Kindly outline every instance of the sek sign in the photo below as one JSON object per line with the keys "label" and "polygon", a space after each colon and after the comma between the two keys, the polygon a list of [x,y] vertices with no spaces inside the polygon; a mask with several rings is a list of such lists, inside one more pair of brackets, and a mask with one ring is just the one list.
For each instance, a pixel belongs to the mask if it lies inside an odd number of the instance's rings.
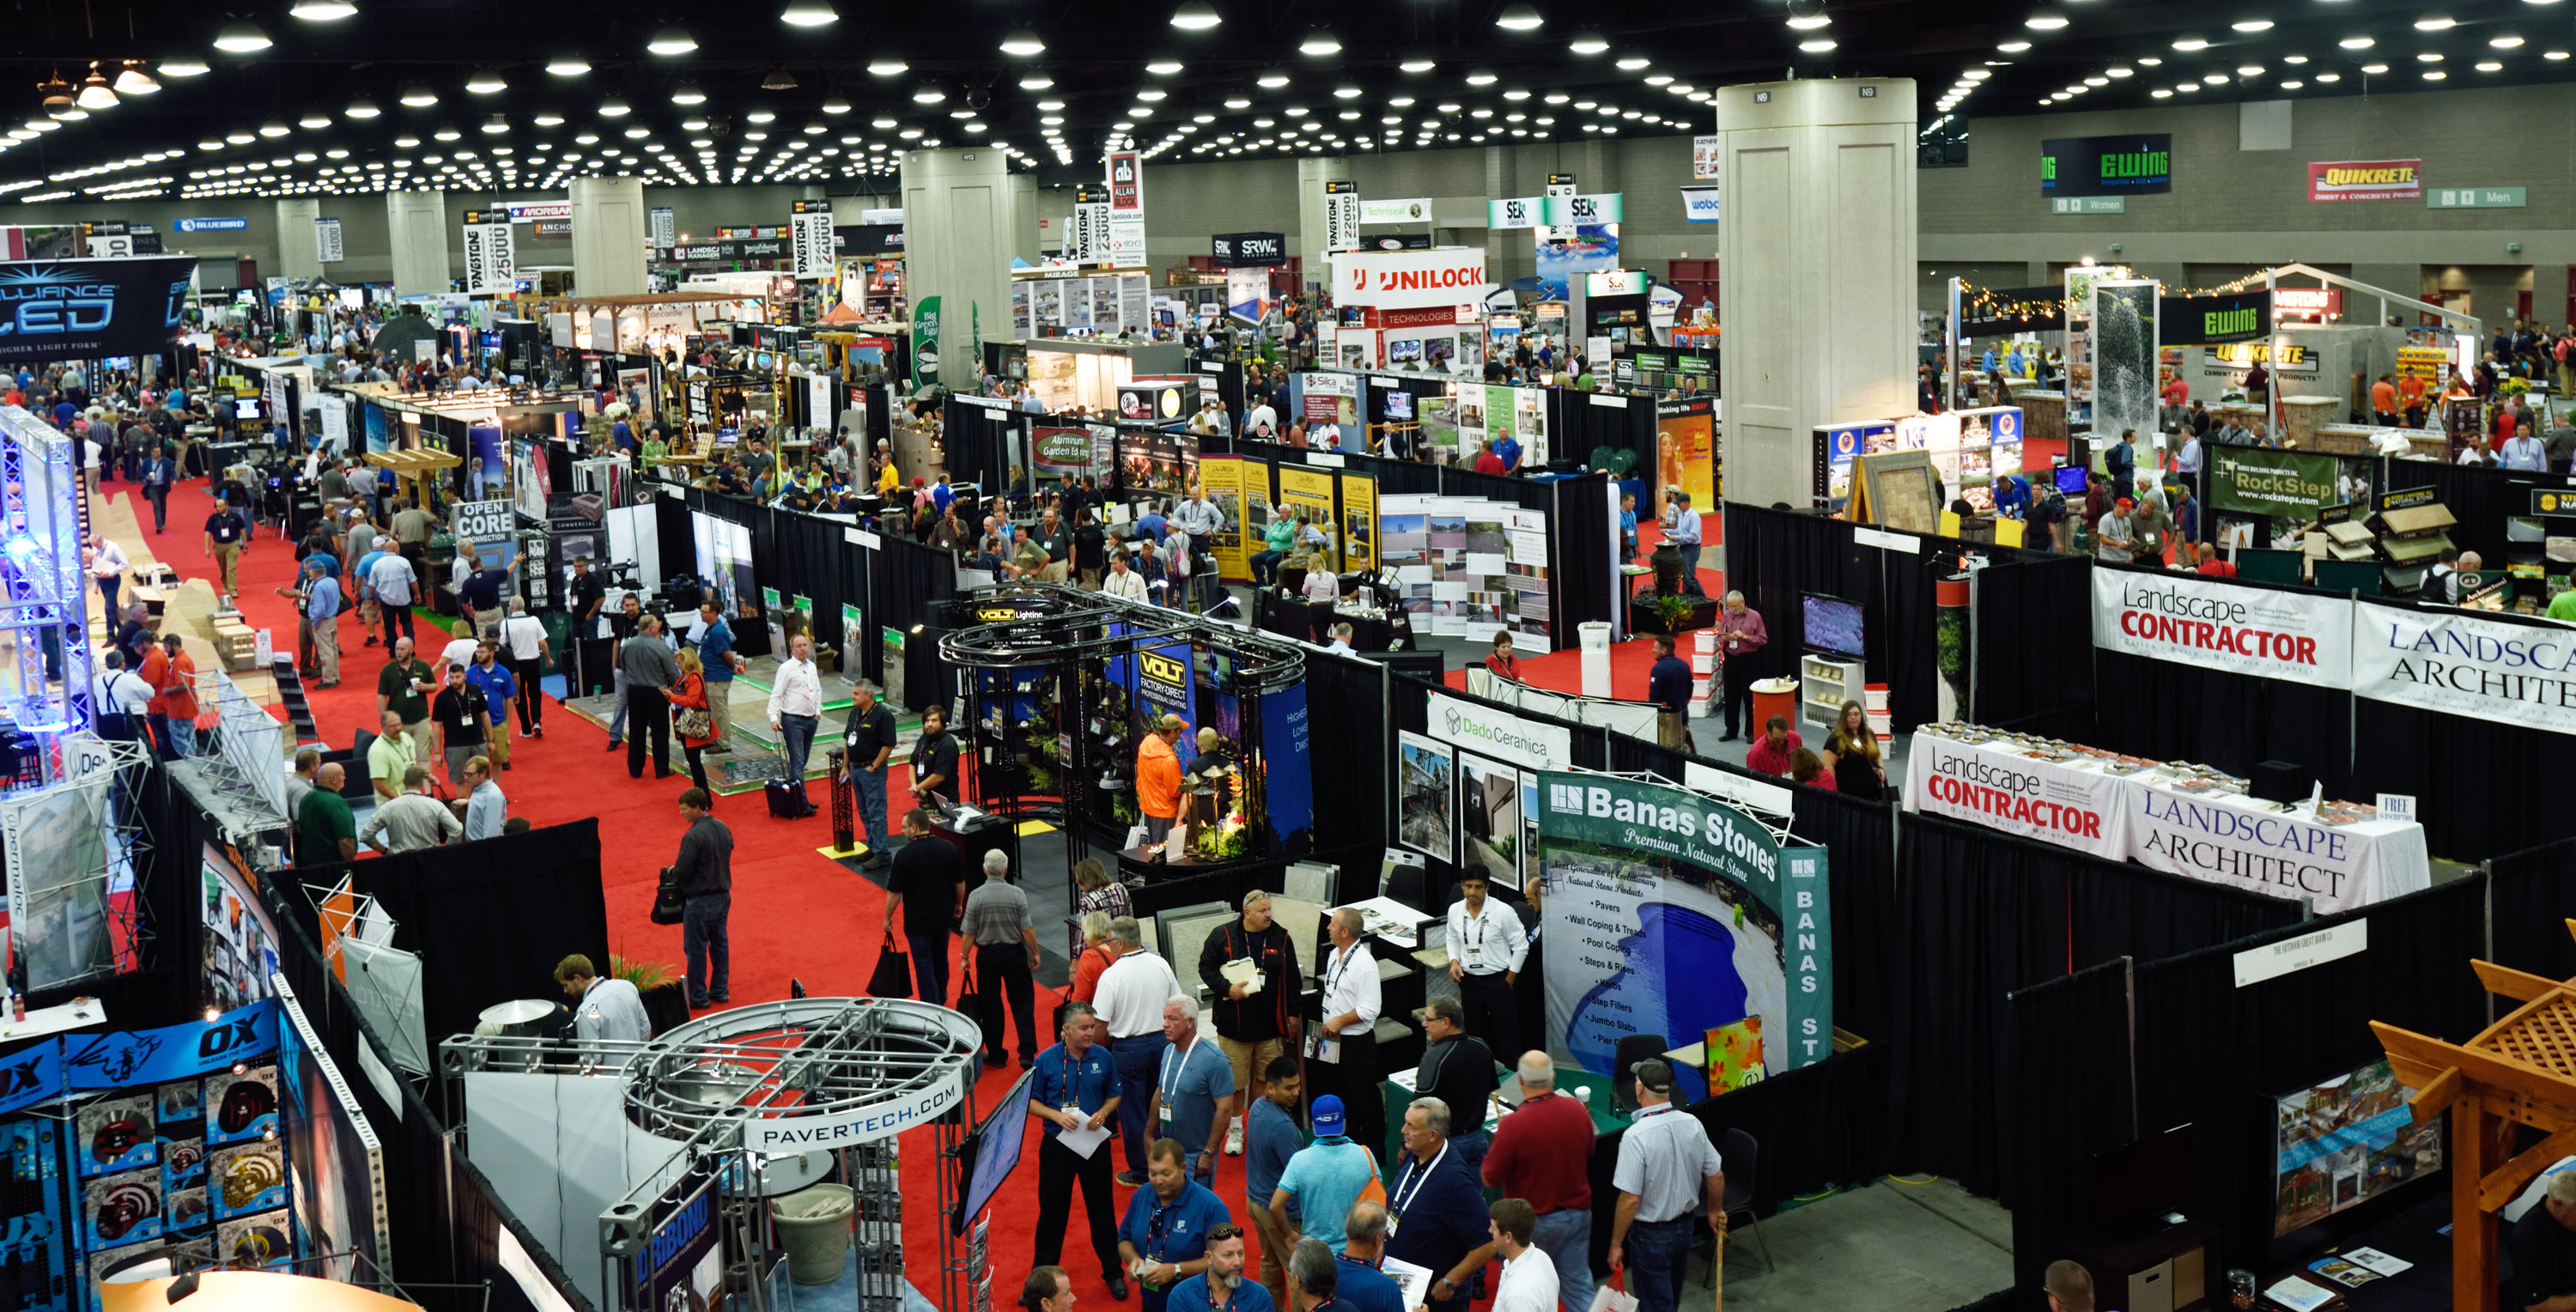
{"label": "sek sign", "polygon": [[1424,250],[1349,252],[1333,254],[1335,302],[1342,306],[1372,306],[1382,309],[1451,306],[1480,300],[1487,281],[1482,248],[1451,248]]}

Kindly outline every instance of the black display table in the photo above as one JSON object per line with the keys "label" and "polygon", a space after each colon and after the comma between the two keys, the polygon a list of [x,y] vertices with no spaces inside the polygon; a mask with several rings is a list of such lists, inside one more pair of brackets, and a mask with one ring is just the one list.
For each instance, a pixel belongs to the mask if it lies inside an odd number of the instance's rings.
{"label": "black display table", "polygon": [[1129,849],[1117,853],[1117,876],[1127,884],[1132,911],[1142,921],[1162,911],[1212,901],[1239,906],[1242,895],[1256,888],[1278,889],[1288,859],[1283,855],[1246,858],[1228,863],[1187,862],[1172,864],[1149,860],[1144,850]]}

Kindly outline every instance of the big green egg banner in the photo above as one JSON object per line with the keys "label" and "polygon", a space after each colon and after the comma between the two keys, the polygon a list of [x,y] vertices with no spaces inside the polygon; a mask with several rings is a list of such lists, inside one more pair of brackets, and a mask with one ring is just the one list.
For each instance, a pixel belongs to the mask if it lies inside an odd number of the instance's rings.
{"label": "big green egg banner", "polygon": [[1822,1060],[1832,1053],[1832,955],[1827,850],[1782,844],[1761,824],[1737,808],[1675,787],[1597,774],[1544,771],[1539,774],[1546,988],[1552,1055],[1594,1073],[1609,1073],[1619,1040],[1633,1034],[1661,1034],[1673,1049],[1706,1042],[1708,1092],[1720,1093]]}

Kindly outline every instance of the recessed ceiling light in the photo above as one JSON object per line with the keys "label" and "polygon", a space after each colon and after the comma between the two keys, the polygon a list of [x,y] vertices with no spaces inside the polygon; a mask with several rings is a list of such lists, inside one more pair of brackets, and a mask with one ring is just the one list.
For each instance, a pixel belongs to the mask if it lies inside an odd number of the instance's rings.
{"label": "recessed ceiling light", "polygon": [[2152,98],[2162,99],[2171,97],[2174,93],[2170,89],[2162,88],[2156,88],[2150,92]]}
{"label": "recessed ceiling light", "polygon": [[2255,33],[2270,30],[2274,25],[2273,21],[2268,19],[2255,18],[2235,21],[2230,26],[2238,32]]}
{"label": "recessed ceiling light", "polygon": [[1822,53],[1834,50],[1837,46],[1836,41],[1829,37],[1818,37],[1802,40],[1798,45],[1798,50],[1807,53]]}
{"label": "recessed ceiling light", "polygon": [[838,20],[837,10],[826,0],[790,0],[781,14],[781,21],[792,26],[812,28],[828,25]]}
{"label": "recessed ceiling light", "polygon": [[2198,51],[2208,47],[2209,42],[2204,39],[2193,36],[2187,36],[2174,40],[2171,44],[2174,49],[2187,52]]}
{"label": "recessed ceiling light", "polygon": [[216,49],[232,53],[252,53],[271,47],[272,41],[257,24],[244,20],[236,19],[223,25],[212,43]]}
{"label": "recessed ceiling light", "polygon": [[2341,75],[2331,72],[2317,74],[2314,80],[2322,84],[2338,83]]}
{"label": "recessed ceiling light", "polygon": [[2446,16],[2433,15],[2415,20],[2413,26],[2419,31],[2436,31],[2447,30],[2457,25],[2454,20]]}
{"label": "recessed ceiling light", "polygon": [[2375,45],[2375,38],[2366,35],[2344,38],[2338,43],[2341,48],[2353,50],[2366,49]]}

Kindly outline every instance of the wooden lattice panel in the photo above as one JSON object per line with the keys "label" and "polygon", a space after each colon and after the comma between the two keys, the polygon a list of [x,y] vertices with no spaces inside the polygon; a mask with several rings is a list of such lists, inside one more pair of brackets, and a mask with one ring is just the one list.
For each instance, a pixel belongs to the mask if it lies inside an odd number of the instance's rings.
{"label": "wooden lattice panel", "polygon": [[2563,1079],[2576,1080],[2576,999],[2562,993],[2542,1000],[2473,1041],[2472,1047],[2480,1048]]}

